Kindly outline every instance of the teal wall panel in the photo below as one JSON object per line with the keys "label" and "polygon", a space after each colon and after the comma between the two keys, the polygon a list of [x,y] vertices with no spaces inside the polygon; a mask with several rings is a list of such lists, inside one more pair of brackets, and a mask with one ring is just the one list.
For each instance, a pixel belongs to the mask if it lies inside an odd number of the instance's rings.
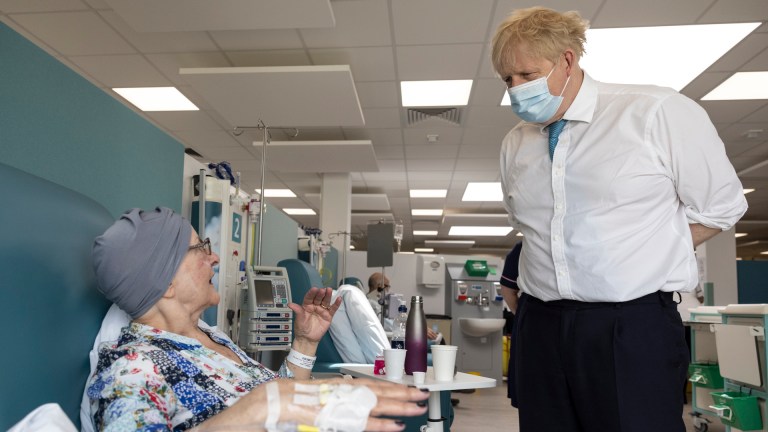
{"label": "teal wall panel", "polygon": [[[738,295],[738,303],[752,304],[757,303],[768,303],[768,261],[743,261],[737,261]],[[717,291],[717,285],[713,288]]]}
{"label": "teal wall panel", "polygon": [[[261,219],[264,224],[263,234],[264,238],[261,249],[261,265],[266,266],[276,266],[278,262],[284,259],[297,258],[298,254],[298,223],[281,211],[267,202],[265,214],[261,215]],[[258,223],[255,227],[255,232],[254,239],[258,240]],[[254,249],[254,259],[253,263],[256,264],[256,254]]]}
{"label": "teal wall panel", "polygon": [[0,22],[0,161],[79,192],[101,203],[115,218],[131,207],[151,208],[160,204],[180,212],[184,154],[180,143],[48,54],[4,24]]}

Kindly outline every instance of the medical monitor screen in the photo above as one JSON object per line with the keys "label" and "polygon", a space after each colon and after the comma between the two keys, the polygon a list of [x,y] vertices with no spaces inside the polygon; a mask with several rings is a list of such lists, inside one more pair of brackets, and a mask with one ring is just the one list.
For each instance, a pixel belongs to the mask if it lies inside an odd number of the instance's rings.
{"label": "medical monitor screen", "polygon": [[270,280],[258,279],[254,279],[254,287],[258,306],[259,305],[274,305],[274,297],[273,293],[272,284]]}

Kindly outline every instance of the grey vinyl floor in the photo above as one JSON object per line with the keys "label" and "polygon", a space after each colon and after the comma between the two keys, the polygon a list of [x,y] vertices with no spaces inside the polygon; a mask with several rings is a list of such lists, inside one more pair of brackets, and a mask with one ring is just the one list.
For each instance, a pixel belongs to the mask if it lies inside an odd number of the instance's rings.
{"label": "grey vinyl floor", "polygon": [[[498,387],[486,389],[479,389],[470,394],[453,393],[452,397],[460,400],[459,404],[454,408],[455,416],[451,431],[456,432],[494,431],[513,432],[519,432],[517,410],[511,406],[506,396],[506,382],[502,382]],[[707,418],[713,422],[708,425],[708,432],[725,432],[725,427],[718,419],[711,417]],[[695,432],[689,413],[691,409],[690,404],[685,406],[683,415],[686,426],[686,432]]]}

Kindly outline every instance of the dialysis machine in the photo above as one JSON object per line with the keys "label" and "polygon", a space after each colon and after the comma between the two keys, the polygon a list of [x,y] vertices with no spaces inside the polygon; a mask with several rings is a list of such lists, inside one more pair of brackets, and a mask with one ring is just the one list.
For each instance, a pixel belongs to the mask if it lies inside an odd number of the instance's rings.
{"label": "dialysis machine", "polygon": [[446,287],[450,294],[446,296],[445,314],[451,316],[451,344],[458,346],[456,362],[457,370],[464,372],[478,372],[483,376],[502,380],[503,361],[502,348],[502,330],[505,322],[503,318],[503,300],[501,296],[498,270],[492,274],[485,261],[468,260],[465,264],[446,264]]}
{"label": "dialysis machine", "polygon": [[286,269],[282,267],[248,266],[246,270],[246,283],[240,296],[238,345],[247,352],[289,350],[292,342],[292,323],[293,311],[287,307],[291,301],[290,285]]}
{"label": "dialysis machine", "polygon": [[[219,265],[215,267],[215,273],[212,282],[221,297],[219,304],[205,310],[202,317],[209,325],[214,326],[234,339],[234,318],[238,303],[237,299],[238,289],[244,277],[247,233],[245,227],[245,202],[236,188],[231,186],[229,181],[206,176],[204,184],[204,194],[200,194],[201,186],[199,181],[200,175],[192,176],[194,199],[192,204],[190,222],[197,231],[201,239],[210,238],[212,249],[220,258]],[[203,202],[204,228],[200,230],[200,202]]]}

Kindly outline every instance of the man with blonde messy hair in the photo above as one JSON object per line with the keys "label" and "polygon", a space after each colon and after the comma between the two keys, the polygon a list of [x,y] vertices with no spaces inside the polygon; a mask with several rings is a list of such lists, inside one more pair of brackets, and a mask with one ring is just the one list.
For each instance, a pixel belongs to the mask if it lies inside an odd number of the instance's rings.
{"label": "man with blonde messy hair", "polygon": [[674,90],[650,85],[625,85],[596,82],[578,64],[584,53],[588,23],[576,12],[561,13],[544,7],[516,10],[500,25],[493,39],[492,65],[507,86],[513,112],[523,120],[504,138],[501,154],[501,173],[505,204],[511,224],[524,234],[517,283],[522,293],[517,312],[515,363],[521,431],[682,432],[683,387],[689,358],[674,293],[689,292],[698,285],[695,247],[720,232],[731,228],[748,209],[742,187],[724,151],[724,146],[703,108]]}

